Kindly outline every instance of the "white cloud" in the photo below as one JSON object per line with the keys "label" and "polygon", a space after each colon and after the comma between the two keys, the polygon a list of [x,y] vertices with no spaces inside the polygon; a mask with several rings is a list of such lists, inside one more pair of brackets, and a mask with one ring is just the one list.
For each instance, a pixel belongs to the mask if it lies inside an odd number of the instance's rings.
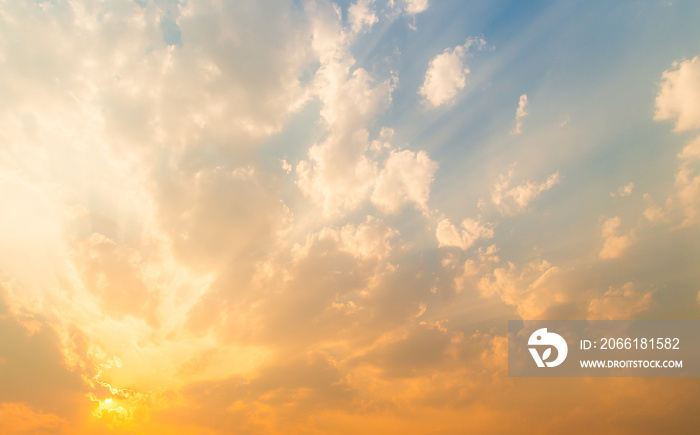
{"label": "white cloud", "polygon": [[476,44],[478,47],[482,47],[486,42],[482,39],[470,39],[464,44],[451,49],[448,48],[431,60],[423,84],[419,90],[419,94],[423,97],[425,101],[433,107],[437,107],[452,102],[458,91],[464,88],[466,83],[466,76],[469,72],[469,68],[465,67],[464,60],[467,52],[471,46]]}
{"label": "white cloud", "polygon": [[296,167],[297,183],[301,191],[314,202],[322,207],[323,214],[328,217],[340,215],[358,206],[369,194],[377,176],[377,163],[364,155],[367,148],[367,131],[362,129],[357,131],[349,137],[344,137],[332,134],[323,142],[312,147],[308,153],[308,160],[299,162]]}
{"label": "white cloud", "polygon": [[621,219],[618,217],[614,217],[605,221],[603,225],[602,232],[604,239],[604,245],[598,256],[603,259],[612,259],[621,256],[633,242],[633,231],[626,235],[619,235],[619,228],[621,225]]}
{"label": "white cloud", "polygon": [[[311,31],[301,9],[289,4],[267,5],[259,1],[242,8],[223,2],[190,2],[171,8],[182,33],[182,45],[166,45],[159,27],[164,2],[78,1],[24,5],[17,2],[0,6],[4,27],[19,39],[0,38],[2,73],[0,84],[0,142],[4,143],[0,159],[0,192],[10,187],[15,196],[3,195],[7,213],[0,213],[3,252],[15,239],[19,247],[9,257],[0,251],[3,269],[23,291],[17,293],[19,302],[43,301],[44,307],[30,306],[40,314],[49,306],[56,330],[73,329],[60,336],[68,357],[82,351],[73,340],[81,340],[80,348],[108,343],[110,356],[121,355],[125,369],[113,387],[128,385],[153,365],[163,369],[139,385],[146,389],[176,371],[177,365],[211,344],[211,340],[194,337],[169,348],[182,328],[193,305],[210,291],[212,282],[224,274],[251,268],[284,223],[288,210],[281,202],[266,170],[256,166],[255,147],[281,128],[309,97],[311,85],[299,79],[316,61],[308,41]],[[93,362],[87,361],[85,379],[93,383]],[[41,259],[29,253],[41,237]],[[35,220],[22,221],[25,208]],[[110,382],[106,375],[94,380]]]}
{"label": "white cloud", "polygon": [[[676,120],[675,131],[683,131],[700,128],[700,57],[696,56],[691,60],[678,61],[673,63],[673,68],[663,73],[661,86],[656,99],[656,111],[654,120]],[[695,224],[700,214],[700,178],[698,161],[700,156],[700,136],[692,141],[678,154],[679,164],[675,177],[674,191],[667,198],[664,211],[658,207],[646,209],[645,216],[651,220],[665,216],[682,220],[679,226],[688,227]]]}
{"label": "white cloud", "polygon": [[654,119],[659,120],[667,120],[676,118],[675,131],[683,131],[700,127],[700,57],[696,56],[692,59],[673,63],[673,68],[664,72],[662,76],[662,84],[656,99],[656,111]]}
{"label": "white cloud", "polygon": [[352,31],[356,33],[366,27],[369,31],[374,24],[378,22],[378,19],[372,7],[374,0],[358,0],[357,2],[352,4],[348,9],[348,17]]}
{"label": "white cloud", "polygon": [[[329,133],[323,141],[312,146],[308,152],[308,159],[300,162],[296,166],[297,184],[302,192],[315,203],[321,206],[325,217],[339,216],[357,207],[368,198],[381,210],[387,213],[396,213],[405,203],[412,203],[425,212],[431,184],[437,165],[425,152],[392,151],[381,169],[378,157],[382,149],[391,148],[392,128],[382,128],[377,139],[370,141],[366,125],[375,117],[390,105],[392,92],[397,83],[395,75],[379,82],[363,68],[352,69],[355,62],[348,49],[349,38],[338,22],[340,17],[336,11],[315,11],[325,18],[314,25],[314,39],[322,39],[314,45],[322,64],[316,73],[314,83],[314,93],[322,103],[321,114]],[[357,3],[351,18],[351,23],[366,23],[367,9],[371,3]],[[335,26],[328,24],[335,21]]]}
{"label": "white cloud", "polygon": [[282,169],[288,174],[290,174],[292,170],[292,165],[285,159],[281,159],[280,161]]}
{"label": "white cloud", "polygon": [[371,142],[370,147],[371,151],[375,153],[379,153],[384,149],[391,149],[391,144],[390,142],[393,137],[394,133],[393,129],[388,127],[384,127],[380,130],[379,137]]}
{"label": "white cloud", "polygon": [[395,213],[399,211],[402,205],[412,202],[422,211],[427,211],[427,203],[434,174],[438,167],[437,163],[430,159],[426,152],[421,151],[416,153],[409,150],[392,151],[377,179],[371,199],[378,208],[386,213]]}
{"label": "white cloud", "polygon": [[[382,168],[378,159],[382,150],[391,148],[392,128],[382,128],[377,139],[370,141],[367,124],[390,105],[392,92],[396,85],[396,75],[378,81],[363,68],[352,69],[355,61],[349,51],[350,37],[340,24],[339,10],[317,7],[314,11],[318,16],[314,25],[314,48],[322,62],[314,78],[314,93],[322,103],[321,115],[328,129],[326,138],[309,149],[307,158],[296,165],[297,185],[304,194],[321,207],[325,217],[339,216],[357,207],[369,197],[374,205],[386,213],[396,213],[405,203],[414,203],[421,211],[426,211],[430,188],[437,165],[424,151],[391,151]],[[376,19],[370,9],[372,2],[357,2],[350,9],[350,23],[354,32]]]}
{"label": "white cloud", "polygon": [[339,10],[316,5],[312,46],[318,54],[321,64],[314,78],[314,93],[322,103],[321,114],[329,133],[323,141],[312,146],[308,152],[308,159],[296,165],[297,183],[302,192],[317,204],[321,205],[325,216],[337,216],[353,209],[369,195],[378,173],[377,162],[365,155],[370,145],[366,124],[378,113],[390,105],[392,92],[396,84],[394,76],[379,82],[363,68],[351,69],[355,62],[348,49],[349,40],[340,23]]}
{"label": "white cloud", "polygon": [[349,224],[337,229],[325,227],[318,232],[307,236],[304,245],[296,244],[293,250],[295,262],[308,257],[310,249],[320,240],[332,240],[337,243],[338,249],[359,258],[374,258],[378,260],[382,260],[389,256],[392,250],[391,240],[398,235],[398,231],[392,229],[381,220],[367,215],[366,221],[358,225]]}
{"label": "white cloud", "polygon": [[543,192],[550,189],[559,182],[559,172],[552,173],[543,183],[538,183],[527,181],[518,185],[511,187],[511,182],[513,175],[513,169],[511,168],[507,175],[501,175],[499,182],[495,184],[491,194],[491,199],[501,213],[511,215],[524,211],[530,202]]}
{"label": "white cloud", "polygon": [[455,227],[446,217],[439,222],[436,231],[436,237],[440,247],[456,247],[465,250],[472,246],[478,239],[489,239],[494,237],[493,224],[483,224],[478,221],[470,219],[463,220],[460,228]]}
{"label": "white cloud", "polygon": [[[392,151],[382,166],[379,159],[382,150],[391,148],[392,128],[382,128],[377,139],[370,141],[367,124],[390,105],[392,92],[396,85],[396,75],[379,81],[363,68],[353,68],[355,61],[348,48],[353,36],[340,23],[340,11],[336,8],[324,8],[317,4],[313,9],[317,17],[313,25],[313,47],[322,63],[315,75],[313,93],[322,102],[321,115],[327,127],[328,135],[308,150],[307,159],[296,164],[297,184],[301,191],[315,203],[321,206],[324,217],[340,216],[356,208],[369,197],[374,205],[386,213],[396,213],[405,203],[414,203],[421,211],[426,211],[431,184],[437,165],[424,151]],[[372,2],[359,2],[354,4],[349,13],[350,30],[355,32],[376,19],[370,9]]]}
{"label": "white cloud", "polygon": [[625,197],[631,195],[632,192],[634,188],[634,184],[635,183],[631,182],[627,184],[627,185],[619,187],[616,192],[611,192],[610,195],[612,197]]}
{"label": "white cloud", "polygon": [[512,263],[508,263],[507,267],[496,267],[492,272],[484,274],[476,281],[476,287],[484,297],[498,296],[505,303],[516,307],[519,315],[524,319],[537,319],[545,317],[548,310],[553,307],[571,302],[575,295],[567,281],[567,277],[564,271],[545,260],[529,262],[522,267],[518,267]]}
{"label": "white cloud", "polygon": [[518,107],[516,111],[515,121],[515,125],[514,134],[520,134],[522,130],[523,119],[528,113],[527,111],[528,99],[526,94],[521,94]]}
{"label": "white cloud", "polygon": [[349,224],[342,227],[339,234],[342,248],[356,256],[364,258],[373,257],[380,259],[385,259],[391,253],[392,247],[390,243],[391,239],[398,235],[398,231],[394,230],[388,226],[381,220],[368,216],[365,222],[357,226]]}
{"label": "white cloud", "polygon": [[[477,261],[470,259],[465,261],[463,269],[455,279],[458,292],[467,288],[477,290],[484,298],[497,297],[507,304],[516,307],[519,315],[524,319],[538,319],[564,315],[573,317],[584,316],[590,319],[627,319],[640,312],[649,309],[653,302],[654,289],[640,290],[632,283],[628,283],[619,288],[610,287],[604,292],[595,290],[598,284],[592,277],[590,266],[585,266],[581,269],[564,269],[553,265],[545,260],[532,260],[520,266],[508,261],[505,265],[495,254],[495,248],[491,247],[487,250],[479,249],[479,257]],[[615,228],[606,229],[615,232]],[[608,227],[615,227],[614,223]]]}
{"label": "white cloud", "polygon": [[[502,265],[494,247],[475,250],[473,261],[457,249],[443,249],[429,257],[414,254],[434,242],[421,219],[390,218],[401,229],[356,210],[362,202],[378,211],[396,212],[413,206],[433,218],[438,244],[463,250],[493,236],[492,224],[471,218],[452,226],[438,211],[427,209],[437,163],[421,150],[396,150],[392,145],[392,130],[373,123],[389,105],[395,80],[358,67],[349,51],[353,38],[376,22],[372,3],[354,0],[358,7],[343,27],[340,8],[328,2],[196,2],[125,1],[4,2],[0,8],[7,32],[17,38],[0,38],[0,286],[23,321],[53,328],[73,369],[71,376],[102,399],[112,386],[115,405],[126,414],[151,415],[158,426],[135,422],[144,432],[165,432],[173,425],[169,409],[189,409],[178,422],[194,431],[310,432],[301,425],[328,403],[344,415],[333,415],[328,429],[379,431],[387,424],[400,423],[397,430],[425,432],[434,426],[434,417],[424,421],[389,419],[382,410],[393,409],[398,397],[404,410],[435,401],[460,412],[436,415],[439,419],[458,415],[447,425],[477,422],[476,430],[505,431],[511,409],[464,408],[464,391],[487,391],[505,377],[506,338],[469,333],[456,321],[480,290],[516,307],[523,317],[546,316],[578,297],[560,270],[544,261]],[[313,143],[256,149],[284,126],[304,102],[316,97],[324,130]],[[74,430],[27,406],[2,405],[3,418],[29,418],[27,431]],[[110,427],[114,412],[87,399],[82,390],[76,402],[63,401],[80,423],[93,411]],[[520,211],[548,183],[505,186],[503,202]],[[165,2],[182,31],[182,45],[166,45],[158,28]],[[493,303],[468,306],[485,319],[503,314]],[[610,295],[600,306],[617,307],[644,298]],[[474,291],[450,298],[458,272]],[[320,211],[336,216],[351,209],[351,223],[339,221],[326,226]],[[427,1],[404,1],[406,15],[426,10]],[[312,207],[286,184],[290,172]],[[439,256],[450,256],[455,271],[444,272]],[[49,408],[61,401],[39,388]],[[3,354],[3,369],[23,360]],[[418,323],[422,319],[451,318],[448,323]],[[348,429],[346,423],[361,414],[368,417]],[[357,363],[376,349],[375,361]],[[157,402],[161,411],[149,413],[145,407]],[[366,414],[367,400],[380,412]],[[309,148],[300,163],[297,147]],[[31,340],[47,337],[33,330]]]}
{"label": "white cloud", "polygon": [[393,9],[399,13],[404,13],[410,16],[414,16],[428,9],[429,5],[429,0],[388,0],[389,7]]}
{"label": "white cloud", "polygon": [[400,0],[404,5],[405,11],[409,14],[414,15],[425,11],[429,6],[429,0]]}

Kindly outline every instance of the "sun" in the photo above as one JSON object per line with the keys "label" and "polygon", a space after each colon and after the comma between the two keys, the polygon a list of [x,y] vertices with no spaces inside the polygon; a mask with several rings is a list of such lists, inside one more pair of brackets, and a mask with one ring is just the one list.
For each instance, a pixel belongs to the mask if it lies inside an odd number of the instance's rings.
{"label": "sun", "polygon": [[112,403],[112,399],[110,398],[108,398],[104,400],[105,405],[106,404],[110,404]]}

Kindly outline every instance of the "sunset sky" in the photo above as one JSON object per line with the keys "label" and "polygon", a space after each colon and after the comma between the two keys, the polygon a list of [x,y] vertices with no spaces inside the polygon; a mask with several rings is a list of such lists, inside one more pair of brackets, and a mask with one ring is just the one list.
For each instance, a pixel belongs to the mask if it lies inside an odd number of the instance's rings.
{"label": "sunset sky", "polygon": [[509,378],[507,371],[507,319],[700,319],[700,2],[689,0],[602,1],[322,0],[0,0],[0,433],[328,434],[689,433],[700,425],[700,378]]}

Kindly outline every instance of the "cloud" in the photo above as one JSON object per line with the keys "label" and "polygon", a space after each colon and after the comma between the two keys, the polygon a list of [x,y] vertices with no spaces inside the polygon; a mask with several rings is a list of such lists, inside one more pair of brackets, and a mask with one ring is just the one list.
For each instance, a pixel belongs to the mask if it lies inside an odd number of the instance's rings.
{"label": "cloud", "polygon": [[405,5],[404,7],[406,12],[411,15],[419,14],[419,13],[423,12],[428,9],[429,5],[429,0],[398,0]]}
{"label": "cloud", "polygon": [[467,259],[462,267],[456,268],[454,277],[457,293],[462,294],[473,292],[486,299],[495,299],[515,308],[519,316],[524,319],[576,318],[586,313],[589,294],[584,290],[592,285],[590,274],[583,270],[563,269],[546,260],[538,258],[518,264],[510,261],[505,262],[499,257],[497,247],[493,245],[487,248],[478,248],[477,259]]}
{"label": "cloud", "polygon": [[[210,284],[223,274],[244,276],[269,249],[292,219],[289,209],[280,199],[275,172],[260,168],[254,149],[283,127],[309,98],[312,85],[301,76],[314,67],[316,54],[308,42],[312,34],[304,11],[290,3],[273,5],[255,4],[244,8],[201,2],[160,9],[161,2],[104,2],[92,5],[72,2],[2,5],[2,16],[8,20],[9,31],[31,44],[33,54],[23,57],[21,46],[3,38],[0,50],[15,59],[3,69],[1,115],[2,140],[7,146],[0,161],[0,189],[8,207],[0,214],[1,266],[19,290],[12,299],[43,325],[16,350],[14,331],[22,330],[4,316],[3,341],[15,355],[3,358],[2,371],[17,380],[5,384],[2,401],[24,402],[39,412],[55,412],[62,418],[69,412],[84,412],[98,403],[85,398],[86,390],[102,396],[110,385],[115,389],[136,385],[147,396],[152,384],[169,389],[175,366],[213,345],[204,328],[179,341],[188,310],[211,291]],[[163,41],[162,22],[174,22],[180,31],[180,44]],[[45,401],[52,401],[55,410],[46,411]],[[62,366],[65,357],[76,373]],[[77,391],[79,406],[73,400],[73,390]],[[120,368],[108,362],[121,360]]]}
{"label": "cloud", "polygon": [[152,296],[147,285],[144,281],[143,263],[138,251],[125,246],[119,246],[113,241],[101,234],[95,233],[80,245],[76,261],[88,291],[93,292],[102,305],[102,309],[106,314],[118,317],[128,315],[144,317],[150,322],[156,322],[154,310],[155,306],[147,307]]}
{"label": "cloud", "polygon": [[331,239],[338,243],[338,249],[349,253],[359,258],[374,257],[378,259],[384,259],[390,254],[391,250],[390,240],[394,237],[398,235],[398,232],[390,228],[383,221],[367,215],[366,221],[359,225],[348,224],[339,229],[333,229],[325,227],[318,233],[307,236],[304,246],[296,245],[293,249],[293,254],[297,260],[307,256],[312,246],[320,240]]}
{"label": "cloud", "polygon": [[378,177],[370,200],[381,210],[386,213],[397,213],[404,203],[414,203],[419,210],[427,211],[427,203],[434,174],[438,167],[437,163],[430,159],[426,153],[422,151],[416,153],[409,150],[392,151]]}
{"label": "cloud", "polygon": [[[278,251],[268,252],[269,256],[253,265],[245,264],[243,270],[231,269],[219,279],[190,312],[187,327],[188,335],[209,331],[226,343],[257,347],[266,355],[272,350],[281,349],[303,353],[308,345],[313,347],[322,342],[334,342],[367,340],[367,331],[385,328],[385,322],[395,322],[386,313],[414,302],[406,295],[415,284],[406,281],[396,285],[404,291],[404,301],[389,300],[390,305],[384,308],[376,299],[393,275],[400,273],[389,260],[396,261],[395,245],[401,246],[399,233],[377,218],[367,217],[362,223],[322,228],[318,231],[307,235],[299,242]],[[230,292],[234,282],[237,290]]]}
{"label": "cloud", "polygon": [[0,406],[0,429],[5,433],[21,434],[52,433],[66,433],[66,428],[69,426],[67,421],[53,414],[38,412],[33,409],[24,403],[2,403]]}
{"label": "cloud", "polygon": [[378,20],[377,16],[371,8],[374,2],[373,0],[358,0],[357,2],[352,4],[348,9],[348,17],[352,31],[357,33],[366,27],[369,30]]}
{"label": "cloud", "polygon": [[511,262],[504,264],[495,254],[495,249],[484,250],[480,248],[478,261],[467,260],[455,283],[462,289],[475,289],[485,298],[497,297],[506,304],[514,306],[522,319],[586,318],[591,319],[631,319],[634,315],[652,308],[655,289],[641,289],[639,284],[629,282],[620,287],[609,286],[606,290],[598,290],[601,286],[597,279],[592,279],[592,264],[575,269],[565,269],[556,266],[545,260],[534,260],[519,266]]}
{"label": "cloud", "polygon": [[400,11],[410,16],[414,16],[427,10],[429,6],[429,0],[388,0],[388,5],[393,9],[395,8]]}
{"label": "cloud", "polygon": [[[426,151],[395,146],[405,139],[405,126],[377,124],[391,105],[399,73],[385,71],[372,56],[356,61],[351,50],[361,44],[361,34],[391,18],[372,1],[357,0],[348,10],[326,0],[307,2],[138,2],[77,0],[69,2],[5,2],[0,7],[6,32],[16,37],[0,39],[0,143],[0,342],[0,432],[95,433],[121,431],[140,433],[424,433],[465,428],[478,433],[516,432],[526,421],[535,432],[582,428],[584,417],[600,416],[600,431],[639,432],[636,423],[684,433],[696,425],[697,388],[685,382],[674,388],[637,379],[604,386],[570,380],[563,396],[512,383],[507,376],[506,339],[493,324],[511,314],[544,318],[624,315],[625,309],[644,310],[648,287],[591,286],[582,276],[598,276],[590,267],[575,271],[555,262],[490,246],[469,250],[481,240],[494,238],[494,224],[479,217],[452,224],[430,201],[438,164]],[[520,212],[558,180],[558,172],[542,182],[515,182],[510,172],[500,191],[499,211]],[[629,401],[633,395],[675,404],[681,418],[670,419],[651,412],[658,402]],[[444,51],[464,77],[470,43]],[[611,420],[599,397],[629,405],[626,415],[638,418]],[[457,82],[436,84],[447,106],[468,86]],[[428,1],[396,1],[409,21],[428,7]],[[690,163],[698,153],[693,144],[678,157]],[[552,413],[548,411],[586,406],[591,412]]]}
{"label": "cloud", "polygon": [[589,313],[588,318],[598,320],[619,320],[632,319],[634,315],[640,312],[648,310],[651,306],[653,301],[653,290],[645,291],[638,291],[634,283],[628,282],[620,288],[616,288],[610,287],[601,297],[593,298],[589,304]]}
{"label": "cloud", "polygon": [[[309,160],[299,162],[296,167],[297,183],[301,191],[315,203],[321,205],[324,215],[329,217],[341,215],[357,207],[369,194],[378,171],[376,163],[366,157],[364,153],[367,147],[367,136],[365,131],[360,131],[351,137],[344,140],[336,136],[332,136],[326,141],[312,148],[309,152]],[[341,160],[341,154],[350,154],[347,163],[343,164]]]}
{"label": "cloud", "polygon": [[[662,73],[662,82],[656,100],[656,107],[655,120],[676,120],[676,125],[674,130],[678,132],[700,128],[700,69],[700,58],[696,56],[692,60],[674,61],[673,68]],[[681,221],[678,227],[689,227],[695,224],[700,211],[700,174],[699,176],[700,136],[688,143],[678,155],[679,163],[675,178],[674,190],[666,200],[665,209],[657,207],[650,207],[644,215],[651,220],[659,220],[663,217]]]}
{"label": "cloud", "polygon": [[479,248],[476,257],[465,260],[463,264],[451,262],[443,262],[443,267],[452,271],[457,292],[460,295],[475,293],[486,299],[495,299],[515,308],[519,316],[524,319],[573,319],[580,318],[601,319],[625,319],[652,307],[654,290],[652,286],[631,282],[619,287],[609,285],[594,272],[599,266],[595,263],[578,263],[576,267],[565,268],[540,258],[525,261],[519,264],[501,259],[495,246],[485,248]]}
{"label": "cloud", "polygon": [[439,247],[456,247],[465,250],[472,246],[478,239],[489,239],[494,237],[493,224],[483,224],[478,221],[471,219],[466,219],[462,221],[460,229],[451,224],[448,219],[442,219],[438,224],[436,231],[436,235]]}
{"label": "cloud", "polygon": [[[315,144],[309,143],[305,159],[295,165],[298,187],[326,215],[336,217],[370,199],[385,213],[395,213],[408,203],[425,212],[436,164],[425,152],[392,149],[390,128],[382,128],[375,143],[369,135],[370,124],[390,103],[396,76],[378,78],[356,65],[348,49],[353,36],[332,4],[320,1],[306,6],[254,4],[240,10],[189,3],[168,13],[180,29],[181,44],[171,46],[162,41],[159,6],[103,2],[105,26],[92,24],[101,11],[83,9],[78,1],[68,6],[86,22],[87,45],[74,53],[61,52],[60,59],[84,59],[68,67],[59,62],[50,67],[75,97],[67,98],[59,91],[32,93],[54,77],[31,77],[21,104],[0,107],[9,152],[3,156],[0,184],[7,206],[0,216],[3,264],[17,281],[33,288],[18,295],[32,312],[51,312],[60,335],[60,349],[76,361],[78,386],[94,393],[93,401],[81,397],[97,418],[134,425],[147,410],[172,405],[160,392],[177,398],[183,385],[236,376],[248,379],[263,359],[287,350],[290,359],[314,355],[306,347],[325,347],[321,342],[371,341],[372,329],[392,328],[415,315],[431,279],[416,277],[409,263],[398,271],[393,261],[400,233],[378,218],[327,224],[319,211],[298,219],[284,200],[283,172],[295,170],[292,164],[273,155],[274,166],[263,163],[256,149],[281,128],[308,99],[317,98],[325,133]],[[73,41],[75,23],[49,25],[55,40]],[[283,399],[305,394],[308,382],[279,394]],[[115,399],[111,407],[102,400],[110,387]],[[128,36],[106,35],[115,28],[127,29]],[[13,70],[8,74],[20,85],[22,75]],[[34,48],[53,53],[48,43]],[[18,115],[16,107],[35,108]],[[259,27],[267,38],[254,38]],[[396,287],[405,291],[397,303]],[[30,254],[47,251],[46,259]],[[321,395],[308,401],[322,403]],[[255,394],[243,398],[255,403]]]}
{"label": "cloud", "polygon": [[675,177],[674,187],[673,191],[666,200],[665,209],[655,213],[656,208],[651,207],[651,216],[656,217],[656,216],[663,217],[672,216],[676,221],[680,220],[679,227],[690,227],[696,224],[700,215],[700,136],[688,143],[678,155],[678,167]]}
{"label": "cloud", "polygon": [[[306,160],[301,161],[296,165],[297,184],[303,193],[322,208],[323,215],[329,218],[341,216],[359,207],[367,198],[384,213],[395,214],[405,203],[414,203],[420,210],[425,211],[431,184],[437,165],[424,151],[392,150],[387,158],[381,163],[379,152],[385,148],[391,148],[390,140],[394,130],[383,127],[377,139],[370,141],[367,125],[371,119],[387,108],[391,102],[391,94],[396,84],[396,77],[392,76],[378,82],[363,68],[352,69],[354,61],[347,46],[349,41],[338,23],[333,29],[328,29],[328,16],[322,25],[317,23],[315,33],[318,38],[325,37],[337,42],[333,45],[323,45],[316,48],[322,61],[315,77],[315,93],[322,103],[321,114],[329,131],[326,138],[309,149]],[[331,22],[339,22],[336,14]]]}
{"label": "cloud", "polygon": [[21,430],[29,431],[33,424],[36,431],[42,429],[56,429],[77,417],[77,413],[86,411],[87,405],[82,401],[88,389],[84,384],[78,367],[70,367],[64,353],[61,338],[50,322],[50,317],[31,313],[21,304],[21,299],[14,295],[22,291],[17,284],[2,280],[0,284],[0,335],[3,345],[0,349],[0,370],[3,386],[0,390],[0,414],[8,418],[0,420],[0,429],[4,425]]}
{"label": "cloud", "polygon": [[280,160],[281,168],[288,174],[290,174],[292,170],[292,166],[286,159],[282,159]]}
{"label": "cloud", "polygon": [[496,267],[492,272],[481,277],[477,283],[478,290],[484,296],[498,296],[507,304],[517,306],[518,314],[524,319],[538,319],[547,317],[546,313],[550,308],[559,304],[565,304],[571,301],[571,289],[566,286],[563,272],[549,262],[542,260],[529,263],[520,268],[511,263],[504,267]]}
{"label": "cloud", "polygon": [[321,65],[316,73],[314,81],[315,93],[322,103],[321,115],[328,129],[328,135],[323,141],[312,146],[308,152],[308,159],[298,163],[296,167],[297,183],[302,192],[315,203],[321,205],[325,216],[337,216],[357,207],[369,194],[378,174],[377,162],[365,154],[369,147],[369,134],[366,128],[368,121],[387,107],[391,101],[391,93],[395,86],[395,78],[390,77],[378,83],[364,68],[357,68],[351,71],[354,61],[348,50],[348,41],[340,25],[340,16],[324,9],[315,20],[313,45],[321,61]]}
{"label": "cloud", "polygon": [[[250,167],[227,168],[219,164],[212,165],[193,172],[166,163],[156,175],[152,193],[157,205],[156,216],[159,229],[170,236],[170,241],[178,259],[192,266],[216,269],[227,263],[232,256],[239,255],[253,246],[261,247],[273,241],[277,233],[287,230],[291,217],[288,207],[275,195],[272,186],[273,180],[263,172],[258,172]],[[227,192],[237,192],[233,196]]]}
{"label": "cloud", "polygon": [[696,56],[692,59],[674,62],[673,68],[663,72],[661,86],[656,98],[656,107],[655,120],[676,120],[675,131],[684,131],[700,127],[700,57]]}
{"label": "cloud", "polygon": [[612,197],[625,197],[631,195],[632,192],[634,188],[634,183],[631,182],[626,185],[619,188],[618,188],[616,192],[611,192],[610,195]]}
{"label": "cloud", "polygon": [[402,331],[393,333],[380,342],[380,344],[358,359],[363,363],[369,363],[382,369],[388,378],[401,377],[412,377],[419,373],[442,366],[448,356],[447,353],[456,334],[450,332],[439,324],[421,322],[410,326]]}
{"label": "cloud", "polygon": [[520,134],[522,131],[522,127],[523,119],[528,113],[527,111],[528,99],[526,94],[521,94],[518,107],[516,111],[515,122],[514,134]]}
{"label": "cloud", "polygon": [[645,193],[643,197],[646,204],[646,208],[643,213],[644,217],[653,223],[665,221],[667,220],[665,214],[665,212],[663,208],[655,204],[650,194]]}
{"label": "cloud", "polygon": [[604,244],[602,249],[599,254],[599,257],[603,259],[611,259],[620,257],[627,249],[632,244],[634,239],[632,230],[628,235],[619,235],[619,228],[621,224],[621,219],[618,217],[614,217],[605,221],[603,225],[602,232],[604,239]]}
{"label": "cloud", "polygon": [[494,185],[491,195],[491,201],[502,214],[513,215],[525,211],[529,203],[542,193],[550,189],[559,182],[559,172],[552,173],[543,183],[538,183],[527,181],[518,185],[511,187],[511,182],[514,170],[511,168],[507,175],[501,175],[498,183]]}
{"label": "cloud", "polygon": [[468,39],[464,45],[457,46],[452,49],[448,48],[431,60],[423,83],[418,92],[429,105],[435,107],[451,103],[458,92],[466,86],[466,76],[469,72],[469,68],[464,66],[464,61],[466,54],[472,45],[476,45],[479,48],[486,44],[483,39]]}
{"label": "cloud", "polygon": [[700,157],[700,135],[683,148],[683,150],[678,154],[678,158],[682,161],[697,161]]}

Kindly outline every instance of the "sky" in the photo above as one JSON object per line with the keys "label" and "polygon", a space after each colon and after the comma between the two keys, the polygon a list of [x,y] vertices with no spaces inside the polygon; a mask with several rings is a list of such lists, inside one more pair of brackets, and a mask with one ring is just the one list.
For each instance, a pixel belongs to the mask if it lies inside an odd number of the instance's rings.
{"label": "sky", "polygon": [[337,0],[241,1],[207,0],[0,0],[0,431],[4,433],[333,434],[376,433],[428,434],[571,433],[688,433],[699,425],[700,380],[692,378],[509,378],[507,371],[507,319],[700,319],[700,3],[691,0],[594,2],[580,1]]}

